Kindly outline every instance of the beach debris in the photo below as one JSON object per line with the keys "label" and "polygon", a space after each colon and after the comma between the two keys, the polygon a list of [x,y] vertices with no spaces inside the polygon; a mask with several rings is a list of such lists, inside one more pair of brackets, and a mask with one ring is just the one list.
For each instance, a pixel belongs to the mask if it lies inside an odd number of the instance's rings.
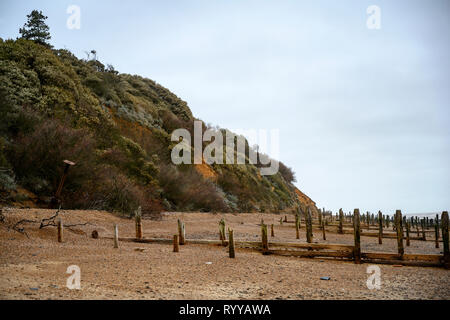
{"label": "beach debris", "polygon": [[329,280],[332,278],[328,276],[324,276],[326,277],[321,277],[320,280]]}
{"label": "beach debris", "polygon": [[142,252],[145,251],[145,248],[135,248],[134,251]]}
{"label": "beach debris", "polygon": [[207,262],[204,264],[211,265],[212,265],[212,262]]}
{"label": "beach debris", "polygon": [[65,165],[62,177],[58,186],[58,188],[55,194],[51,199],[49,207],[51,209],[53,209],[59,206],[60,208],[61,204],[61,199],[60,197],[63,185],[67,176],[70,166],[74,166],[75,164],[74,162],[67,160],[62,161]]}
{"label": "beach debris", "polygon": [[97,230],[93,230],[91,235],[93,239],[98,239],[99,235]]}

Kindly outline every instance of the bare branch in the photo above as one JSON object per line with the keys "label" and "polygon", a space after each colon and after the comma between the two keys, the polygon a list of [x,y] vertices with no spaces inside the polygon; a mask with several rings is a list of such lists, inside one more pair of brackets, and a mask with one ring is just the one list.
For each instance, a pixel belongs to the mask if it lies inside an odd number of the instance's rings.
{"label": "bare branch", "polygon": [[55,220],[56,218],[59,214],[61,207],[60,205],[59,207],[55,214],[52,216],[51,217],[42,219],[40,225],[39,229],[41,229],[48,226],[57,226]]}

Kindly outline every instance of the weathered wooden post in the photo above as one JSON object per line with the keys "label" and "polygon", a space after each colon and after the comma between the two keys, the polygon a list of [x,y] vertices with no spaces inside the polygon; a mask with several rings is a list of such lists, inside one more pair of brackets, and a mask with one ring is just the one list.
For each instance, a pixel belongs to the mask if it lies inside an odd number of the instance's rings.
{"label": "weathered wooden post", "polygon": [[354,209],[353,221],[354,233],[354,249],[353,253],[354,257],[354,260],[356,264],[360,264],[361,262],[361,258],[360,237],[361,233],[360,226],[360,214],[359,209]]}
{"label": "weathered wooden post", "polygon": [[271,237],[272,237],[276,236],[274,234],[274,226],[275,225],[271,224]]}
{"label": "weathered wooden post", "polygon": [[390,224],[390,216],[388,215],[386,215],[386,228],[389,228]]}
{"label": "weathered wooden post", "polygon": [[279,222],[281,226],[282,224],[283,226],[283,221],[281,217],[280,218]]}
{"label": "weathered wooden post", "polygon": [[378,217],[379,227],[378,240],[379,244],[382,244],[383,230],[383,223],[382,212],[380,211],[378,211]]}
{"label": "weathered wooden post", "polygon": [[420,233],[419,226],[416,218],[416,225],[415,223],[417,235],[418,239],[420,237]]}
{"label": "weathered wooden post", "polygon": [[439,228],[438,224],[436,224],[434,225],[435,231],[435,248],[439,248]]}
{"label": "weathered wooden post", "polygon": [[235,258],[235,247],[233,231],[234,230],[228,229],[229,237],[229,257],[231,258]]}
{"label": "weathered wooden post", "polygon": [[61,218],[59,218],[57,222],[57,228],[58,238],[58,242],[63,242],[63,223]]}
{"label": "weathered wooden post", "polygon": [[439,218],[438,214],[436,214],[435,227],[435,247],[438,248],[439,248]]}
{"label": "weathered wooden post", "polygon": [[425,218],[424,218],[422,219],[421,220],[422,236],[423,239],[421,240],[426,241],[425,223]]}
{"label": "weathered wooden post", "polygon": [[449,219],[448,212],[444,211],[441,216],[441,221],[442,235],[443,243],[444,261],[444,265],[447,269],[450,268],[450,259],[449,238]]}
{"label": "weathered wooden post", "polygon": [[118,229],[118,225],[116,224],[114,224],[114,248],[118,248],[119,246],[119,242]]}
{"label": "weathered wooden post", "polygon": [[366,224],[367,230],[370,230],[370,216],[368,210],[366,213]]}
{"label": "weathered wooden post", "polygon": [[344,216],[342,208],[340,208],[339,211],[339,221],[338,232],[339,234],[343,234],[344,232],[343,233],[343,228]]}
{"label": "weathered wooden post", "polygon": [[399,254],[401,259],[402,259],[404,254],[403,239],[402,219],[402,215],[401,210],[396,210],[395,219],[395,224],[397,236],[398,248],[398,254]]}
{"label": "weathered wooden post", "polygon": [[406,223],[406,246],[410,246],[410,224],[407,220]]}
{"label": "weathered wooden post", "polygon": [[296,239],[300,239],[299,231],[300,225],[299,221],[300,219],[299,213],[297,212],[295,216],[295,225],[296,235]]}
{"label": "weathered wooden post", "polygon": [[402,220],[403,219],[402,225],[404,230],[403,230],[405,233],[406,224],[406,220],[407,222],[406,217],[407,216],[403,216]]}
{"label": "weathered wooden post", "polygon": [[222,218],[219,223],[219,229],[220,239],[222,242],[222,246],[225,246],[226,235],[225,234],[225,222],[223,218]]}
{"label": "weathered wooden post", "polygon": [[326,240],[326,233],[325,222],[326,221],[322,220],[322,226],[323,236],[323,240]]}
{"label": "weathered wooden post", "polygon": [[141,207],[139,206],[137,210],[135,212],[135,218],[136,236],[136,240],[137,238],[139,240],[143,238],[142,219]]}
{"label": "weathered wooden post", "polygon": [[319,208],[318,214],[318,218],[319,228],[322,228],[322,220],[323,216],[322,218],[322,213],[320,209]]}
{"label": "weathered wooden post", "polygon": [[184,222],[182,222],[179,218],[178,221],[178,225],[179,239],[179,243],[180,245],[184,245],[185,243],[185,227]]}
{"label": "weathered wooden post", "polygon": [[306,235],[307,239],[307,243],[312,243],[313,234],[312,233],[312,220],[310,207],[308,207],[306,211],[306,220],[307,218],[306,224],[306,228],[307,230]]}
{"label": "weathered wooden post", "polygon": [[284,222],[288,223],[286,222],[288,222],[287,217],[287,215],[285,215]]}
{"label": "weathered wooden post", "polygon": [[178,235],[174,235],[173,238],[173,252],[179,252],[179,240]]}
{"label": "weathered wooden post", "polygon": [[267,254],[268,252],[268,236],[267,225],[263,224],[262,226],[261,224],[262,242],[262,252],[263,254]]}

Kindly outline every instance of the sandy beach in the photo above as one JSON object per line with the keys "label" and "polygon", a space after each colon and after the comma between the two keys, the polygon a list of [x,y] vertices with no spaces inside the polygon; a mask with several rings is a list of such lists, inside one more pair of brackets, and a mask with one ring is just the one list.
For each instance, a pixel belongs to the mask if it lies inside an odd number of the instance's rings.
{"label": "sandy beach", "polygon": [[[0,224],[0,299],[293,299],[450,299],[450,271],[442,268],[379,265],[381,272],[381,288],[369,290],[366,282],[369,276],[366,269],[369,265],[331,259],[265,256],[260,253],[237,248],[235,259],[229,259],[226,247],[188,244],[180,247],[180,253],[172,253],[172,245],[120,242],[119,249],[113,249],[113,241],[101,237],[113,237],[113,224],[118,224],[120,237],[133,237],[135,233],[134,220],[119,217],[107,212],[97,211],[60,211],[65,225],[85,223],[89,224],[64,230],[64,243],[57,243],[57,231],[55,227],[39,228],[39,223],[28,223],[23,225],[28,237],[7,227],[22,219],[39,220],[52,216],[56,210],[4,208],[5,222]],[[279,219],[285,215],[269,214],[166,213],[159,219],[143,218],[144,238],[172,238],[177,232],[177,218],[182,219],[186,225],[186,238],[191,239],[218,239],[218,223],[223,216],[228,227],[234,229],[234,239],[260,240],[260,218],[267,224],[274,224],[275,236],[268,241],[306,242],[305,228],[302,224],[300,240],[295,239],[294,223],[279,224]],[[383,245],[379,245],[377,237],[361,237],[362,250],[386,252],[396,252],[396,239],[383,239]],[[412,240],[410,247],[406,247],[405,253],[441,253],[443,248],[436,249],[433,241]],[[67,268],[72,265],[80,266],[81,273],[81,290],[71,290],[66,287]],[[328,232],[326,241],[322,240],[321,232],[314,230],[314,242],[352,244],[354,237],[350,234],[340,235]],[[91,234],[94,229],[98,231],[101,239],[92,239]],[[331,277],[321,281],[320,277]],[[288,216],[288,220],[293,220],[293,216]]]}

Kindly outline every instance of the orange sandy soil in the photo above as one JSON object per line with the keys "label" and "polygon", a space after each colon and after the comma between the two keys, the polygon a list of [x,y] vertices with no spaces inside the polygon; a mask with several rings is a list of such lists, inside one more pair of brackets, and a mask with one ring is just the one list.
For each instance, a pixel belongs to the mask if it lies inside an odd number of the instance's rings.
{"label": "orange sandy soil", "polygon": [[[7,221],[0,223],[0,299],[450,299],[450,270],[428,267],[396,267],[388,265],[378,265],[381,269],[381,289],[369,290],[366,285],[368,264],[357,265],[347,261],[277,256],[265,256],[259,253],[237,248],[235,260],[228,258],[227,249],[219,246],[191,245],[180,246],[180,253],[172,253],[172,245],[120,242],[120,249],[114,249],[112,239],[91,239],[91,232],[96,229],[101,237],[112,236],[113,224],[118,223],[120,237],[133,237],[135,233],[134,221],[101,211],[62,211],[61,215],[65,224],[90,222],[88,225],[64,230],[64,243],[57,243],[56,227],[39,228],[39,223],[25,224],[25,230],[29,237],[7,228],[20,219],[38,220],[51,216],[55,210],[2,208]],[[185,221],[187,238],[208,239],[218,239],[218,222],[224,216],[228,227],[234,229],[235,239],[260,239],[260,222],[263,217],[266,224],[275,224],[275,237],[269,241],[305,242],[305,231],[302,225],[301,239],[296,240],[293,222],[279,226],[280,215],[258,214],[166,213],[160,221],[143,219],[144,238],[157,237],[172,238],[177,231],[177,217]],[[396,252],[396,239],[383,239],[384,243],[380,246],[377,238],[362,237],[362,250]],[[81,270],[81,290],[70,290],[66,287],[67,269],[71,265],[78,265]],[[412,241],[411,246],[406,248],[406,253],[440,253],[442,249],[435,249],[433,241]],[[315,243],[352,243],[352,235],[327,234],[327,241],[323,241],[319,230],[315,230]],[[319,278],[324,276],[332,277],[328,282]],[[289,221],[293,221],[293,216],[288,216]]]}

